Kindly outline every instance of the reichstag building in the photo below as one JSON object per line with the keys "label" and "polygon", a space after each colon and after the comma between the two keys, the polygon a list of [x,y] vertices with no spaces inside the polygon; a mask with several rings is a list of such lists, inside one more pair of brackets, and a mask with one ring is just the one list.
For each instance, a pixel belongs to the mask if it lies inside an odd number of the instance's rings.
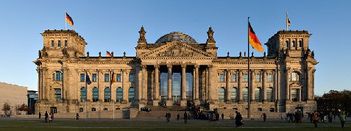
{"label": "reichstag building", "polygon": [[[35,110],[43,114],[45,111],[57,113],[57,116],[72,118],[75,113],[85,113],[87,117],[111,117],[112,113],[118,117],[118,112],[124,109],[130,109],[138,113],[144,106],[156,109],[162,108],[185,107],[190,104],[200,107],[204,110],[211,110],[215,109],[228,115],[232,115],[235,110],[245,114],[249,109],[253,117],[259,117],[264,112],[272,116],[301,109],[304,113],[316,110],[316,103],[314,99],[314,81],[315,65],[319,63],[314,59],[314,53],[309,48],[309,38],[311,34],[304,30],[285,30],[279,31],[265,42],[267,53],[260,57],[250,55],[250,75],[248,75],[248,53],[242,51],[236,56],[218,56],[216,42],[212,28],[208,29],[206,42],[200,43],[189,35],[179,32],[172,32],[161,37],[154,43],[147,42],[146,32],[142,26],[139,32],[139,38],[135,44],[136,56],[116,56],[111,52],[101,53],[97,56],[90,56],[86,49],[87,44],[83,37],[73,30],[46,30],[42,33],[43,41],[43,47],[38,53],[38,57],[34,62],[37,66],[39,99]],[[137,118],[137,113],[131,116]]]}

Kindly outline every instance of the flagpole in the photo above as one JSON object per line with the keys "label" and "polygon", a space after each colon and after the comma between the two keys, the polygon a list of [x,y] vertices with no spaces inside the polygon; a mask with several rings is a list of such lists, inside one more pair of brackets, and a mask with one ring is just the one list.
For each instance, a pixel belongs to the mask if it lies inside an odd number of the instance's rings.
{"label": "flagpole", "polygon": [[250,103],[251,105],[250,101],[251,101],[250,99],[251,93],[250,89],[251,91],[250,84],[250,50],[249,33],[250,31],[249,24],[250,20],[249,22],[250,17],[248,17],[248,37],[247,35],[248,41],[248,47],[247,45],[248,49],[248,58],[247,56],[248,62],[248,107],[247,116],[249,120],[250,118],[250,112],[251,114],[250,107]]}
{"label": "flagpole", "polygon": [[285,21],[286,27],[286,32],[288,29],[288,20],[287,11],[286,13],[286,17]]}
{"label": "flagpole", "polygon": [[88,88],[87,79],[86,79],[88,74],[87,73],[86,69],[85,72],[86,73],[85,80],[86,78],[85,82],[86,86],[85,85],[86,90],[85,94],[86,92],[86,98],[84,99],[86,111],[86,118],[88,118],[88,114],[87,105],[86,101],[88,100],[86,100],[88,96]]}
{"label": "flagpole", "polygon": [[66,17],[67,10],[65,10],[64,17],[64,30],[68,29],[67,28]]}

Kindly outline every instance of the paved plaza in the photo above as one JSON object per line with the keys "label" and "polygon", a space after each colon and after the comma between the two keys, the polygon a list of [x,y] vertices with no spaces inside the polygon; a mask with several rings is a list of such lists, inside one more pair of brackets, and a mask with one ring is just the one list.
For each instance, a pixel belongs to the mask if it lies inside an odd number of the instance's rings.
{"label": "paved plaza", "polygon": [[265,122],[258,120],[244,120],[245,125],[243,127],[237,128],[234,127],[234,120],[221,120],[217,121],[197,120],[190,120],[185,125],[183,120],[178,120],[172,119],[168,124],[165,119],[114,119],[116,120],[108,119],[82,119],[78,120],[70,119],[56,119],[51,123],[45,123],[43,119],[41,120],[37,119],[11,118],[3,119],[2,117],[0,120],[0,131],[37,131],[46,130],[50,131],[61,130],[69,131],[90,130],[133,130],[188,130],[196,131],[203,130],[260,130],[284,130],[288,131],[315,130],[350,130],[349,122],[350,124],[350,118],[344,129],[340,128],[340,123],[338,119],[332,123],[319,123],[318,128],[314,128],[312,123],[305,121],[301,123],[290,123],[284,120],[269,120]]}

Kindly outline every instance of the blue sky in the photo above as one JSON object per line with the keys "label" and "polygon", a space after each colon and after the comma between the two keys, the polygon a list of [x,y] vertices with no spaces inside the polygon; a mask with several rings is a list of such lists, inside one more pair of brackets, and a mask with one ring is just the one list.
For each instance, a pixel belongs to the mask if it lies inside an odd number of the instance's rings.
{"label": "blue sky", "polygon": [[291,30],[308,30],[312,35],[310,39],[310,49],[315,51],[315,58],[320,62],[317,66],[315,82],[315,91],[318,96],[332,89],[340,90],[351,89],[349,76],[351,64],[349,53],[351,45],[348,39],[350,35],[351,11],[351,1],[343,0],[333,1],[307,0],[296,0],[292,1],[284,0],[235,0],[215,0],[211,1],[197,0],[178,0],[174,1],[158,0],[142,0],[138,1],[130,0],[121,1],[115,0],[101,0],[97,1],[69,0],[52,1],[44,0],[31,1],[25,0],[2,0],[0,7],[0,48],[1,65],[0,72],[0,81],[26,86],[37,91],[37,78],[36,67],[33,62],[38,56],[38,52],[42,47],[42,38],[40,33],[47,29],[64,29],[64,13],[66,9],[75,22],[76,31],[82,35],[88,43],[87,50],[92,55],[97,55],[99,51],[103,52],[107,50],[114,51],[115,55],[122,55],[125,50],[127,55],[134,56],[136,43],[138,36],[138,30],[143,25],[147,32],[146,36],[148,42],[154,42],[163,35],[173,31],[179,31],[189,35],[199,42],[205,42],[208,27],[212,26],[215,32],[215,38],[219,49],[218,54],[224,57],[229,50],[231,56],[237,56],[240,51],[246,51],[247,34],[247,17],[250,16],[253,27],[260,40],[264,43],[277,31],[285,28],[285,14],[287,10],[292,23]]}

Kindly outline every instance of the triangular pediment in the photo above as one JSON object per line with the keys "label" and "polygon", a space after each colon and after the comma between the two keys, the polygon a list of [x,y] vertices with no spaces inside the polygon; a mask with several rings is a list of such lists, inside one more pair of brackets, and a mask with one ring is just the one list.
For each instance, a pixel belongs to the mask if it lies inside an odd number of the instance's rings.
{"label": "triangular pediment", "polygon": [[186,43],[174,42],[169,42],[144,54],[141,58],[143,59],[152,58],[183,58],[181,59],[188,58],[212,58],[212,55],[200,49],[194,48],[196,47],[191,46]]}

